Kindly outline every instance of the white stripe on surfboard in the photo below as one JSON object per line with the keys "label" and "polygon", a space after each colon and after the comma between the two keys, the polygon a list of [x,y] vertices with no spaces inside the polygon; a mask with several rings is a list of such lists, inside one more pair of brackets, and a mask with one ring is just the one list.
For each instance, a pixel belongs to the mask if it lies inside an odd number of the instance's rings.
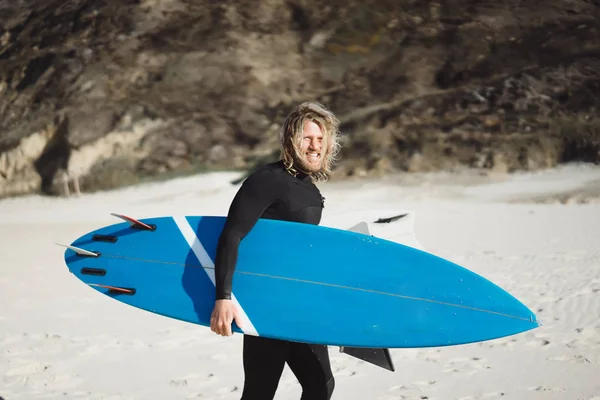
{"label": "white stripe on surfboard", "polygon": [[[185,216],[175,216],[173,218],[198,260],[214,285],[215,285],[214,263],[187,220]],[[240,327],[245,334],[258,336],[258,333],[233,293],[232,294],[232,300],[237,308],[241,323],[243,327]]]}

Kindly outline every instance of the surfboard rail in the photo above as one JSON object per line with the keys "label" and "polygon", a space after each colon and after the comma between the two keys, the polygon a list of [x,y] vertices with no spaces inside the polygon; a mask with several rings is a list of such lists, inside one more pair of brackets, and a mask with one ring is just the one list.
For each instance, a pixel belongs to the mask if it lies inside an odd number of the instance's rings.
{"label": "surfboard rail", "polygon": [[[234,300],[241,313],[241,327],[234,326],[233,332],[336,346],[354,357],[368,357],[368,349],[384,349],[369,361],[377,365],[386,359],[390,348],[445,346],[477,342],[517,334],[540,326],[534,313],[506,291],[475,273],[423,250],[370,235],[368,224],[359,223],[348,229],[343,229],[272,220],[260,220],[240,245],[238,264],[234,278]],[[90,287],[123,303],[158,314],[208,327],[215,294],[214,259],[219,235],[226,218],[221,216],[164,216],[137,220],[132,218],[88,232],[65,247],[65,261],[71,272]],[[303,241],[290,243],[289,237],[302,237]],[[395,222],[407,216],[398,214]],[[390,359],[386,368],[394,369]]]}

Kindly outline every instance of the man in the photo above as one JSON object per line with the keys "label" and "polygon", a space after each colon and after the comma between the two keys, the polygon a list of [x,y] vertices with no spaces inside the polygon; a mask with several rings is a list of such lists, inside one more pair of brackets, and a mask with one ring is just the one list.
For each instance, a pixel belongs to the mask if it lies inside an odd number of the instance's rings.
{"label": "man", "polygon": [[[224,228],[218,243],[215,262],[216,300],[211,319],[211,330],[217,334],[227,336],[232,334],[231,324],[233,320],[243,329],[238,319],[237,312],[231,299],[232,289],[232,280],[236,264],[239,244],[260,218],[284,220],[319,225],[324,200],[314,183],[327,180],[331,173],[331,167],[339,150],[338,135],[339,122],[330,110],[317,103],[302,103],[291,112],[284,122],[280,134],[281,159],[277,162],[266,165],[256,171],[245,180],[232,202]],[[334,388],[334,380],[330,365],[327,346],[306,344],[245,335],[243,345],[243,362],[245,378],[242,400],[273,399],[286,361],[301,384],[303,392],[301,399],[322,400],[330,399]]]}

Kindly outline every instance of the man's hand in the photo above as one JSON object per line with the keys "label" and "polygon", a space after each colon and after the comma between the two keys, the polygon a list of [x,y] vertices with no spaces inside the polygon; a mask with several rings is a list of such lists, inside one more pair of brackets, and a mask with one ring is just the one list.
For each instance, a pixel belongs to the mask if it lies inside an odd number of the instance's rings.
{"label": "man's hand", "polygon": [[236,324],[241,328],[240,320],[238,316],[238,312],[232,300],[222,299],[224,300],[216,300],[210,320],[210,329],[217,334],[224,336],[232,336],[232,321],[235,320]]}

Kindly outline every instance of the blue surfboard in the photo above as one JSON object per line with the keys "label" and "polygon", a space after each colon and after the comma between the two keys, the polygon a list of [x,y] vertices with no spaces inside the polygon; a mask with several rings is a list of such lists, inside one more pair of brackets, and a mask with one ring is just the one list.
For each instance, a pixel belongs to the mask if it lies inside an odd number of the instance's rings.
{"label": "blue surfboard", "polygon": [[[233,280],[233,299],[240,312],[241,326],[233,325],[234,332],[302,342],[339,346],[374,348],[407,348],[458,345],[494,339],[516,334],[536,328],[539,324],[533,312],[509,293],[481,276],[458,265],[427,252],[367,234],[321,226],[261,219],[240,244],[237,267]],[[214,264],[217,242],[226,218],[221,216],[170,216],[150,218],[139,221],[120,215],[125,221],[94,230],[73,241],[63,256],[69,269],[78,279],[96,290],[119,301],[150,312],[208,327],[215,297]]]}

